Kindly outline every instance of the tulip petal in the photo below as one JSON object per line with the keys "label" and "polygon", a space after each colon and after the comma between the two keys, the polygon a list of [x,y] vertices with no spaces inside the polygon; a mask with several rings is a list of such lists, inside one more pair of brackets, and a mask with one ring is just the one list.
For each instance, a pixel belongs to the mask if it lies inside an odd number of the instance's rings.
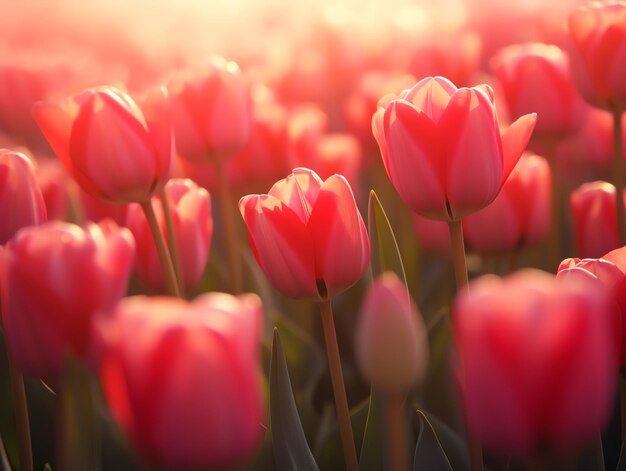
{"label": "tulip petal", "polygon": [[502,135],[503,168],[502,173],[502,184],[506,181],[509,175],[521,157],[527,145],[535,126],[537,118],[536,112],[522,116],[509,126],[509,127]]}
{"label": "tulip petal", "polygon": [[72,168],[69,151],[70,145],[70,138],[74,114],[66,109],[60,107],[56,105],[41,103],[37,103],[33,109],[33,115],[39,127],[56,155],[68,169]]}
{"label": "tulip petal", "polygon": [[323,182],[319,176],[314,171],[303,168],[296,168],[290,175],[274,184],[268,193],[284,203],[299,217],[303,224],[307,223]]}
{"label": "tulip petal", "polygon": [[447,107],[451,96],[457,92],[457,87],[450,81],[443,77],[429,77],[423,79],[419,82],[407,92],[403,99],[412,103],[418,109],[423,111],[434,123],[438,123]]}
{"label": "tulip petal", "polygon": [[273,285],[284,294],[291,297],[318,297],[315,275],[314,246],[306,227],[298,215],[279,199],[270,195],[248,195],[240,200],[239,205],[243,217],[247,225],[250,244],[259,265]]}
{"label": "tulip petal", "polygon": [[[155,155],[159,157],[156,160],[156,175],[171,175],[173,170],[175,146],[173,129],[172,125],[170,108],[165,87],[161,87],[156,90],[148,94],[141,104],[141,107],[148,131],[154,145]],[[163,182],[169,178],[161,178]]]}

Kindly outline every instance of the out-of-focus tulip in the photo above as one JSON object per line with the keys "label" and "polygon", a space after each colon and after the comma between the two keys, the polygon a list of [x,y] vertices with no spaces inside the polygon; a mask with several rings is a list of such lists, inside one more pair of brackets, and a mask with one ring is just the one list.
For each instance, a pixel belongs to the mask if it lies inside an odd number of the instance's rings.
{"label": "out-of-focus tulip", "polygon": [[450,254],[451,246],[450,234],[448,224],[444,222],[425,218],[417,214],[412,214],[413,218],[413,225],[419,243],[425,250],[443,254]]}
{"label": "out-of-focus tulip", "polygon": [[362,307],[356,330],[356,356],[363,373],[375,389],[385,394],[396,396],[405,394],[424,377],[428,363],[428,350],[426,330],[418,309],[403,282],[393,272],[386,272],[373,282],[368,290]]}
{"label": "out-of-focus tulip", "polygon": [[102,87],[85,90],[62,105],[40,104],[34,108],[35,117],[47,140],[70,174],[83,189],[93,197],[111,203],[145,202],[168,181],[172,171],[173,141],[171,126],[164,89],[153,93],[142,103],[142,109],[126,94],[112,87]]}
{"label": "out-of-focus tulip", "polygon": [[184,158],[197,161],[208,161],[212,157],[229,157],[242,150],[249,138],[252,120],[252,109],[249,91],[237,63],[216,57],[205,70],[190,72],[188,76],[175,79],[168,85],[172,107],[172,115],[176,139],[177,152]]}
{"label": "out-of-focus tulip", "polygon": [[493,202],[481,210],[466,217],[463,221],[464,234],[468,244],[478,251],[487,252],[509,251],[543,242],[549,234],[551,221],[551,181],[549,164],[544,158],[533,154],[526,154],[519,162]]}
{"label": "out-of-focus tulip", "polygon": [[101,380],[107,401],[114,415],[137,449],[150,461],[165,469],[228,469],[249,459],[259,446],[264,434],[264,413],[259,351],[262,322],[262,307],[258,296],[249,294],[236,297],[221,293],[208,293],[190,303],[179,299],[136,297],[123,299],[114,312],[111,323],[102,326],[104,345],[101,366]]}
{"label": "out-of-focus tulip", "polygon": [[[173,179],[165,185],[165,193],[169,203],[181,268],[183,285],[187,291],[196,285],[203,273],[208,260],[213,230],[213,223],[209,193],[189,179]],[[136,242],[137,249],[136,270],[142,282],[158,292],[166,287],[155,243],[143,210],[138,204],[131,204],[128,209],[126,225],[132,232]],[[152,204],[162,232],[167,237],[163,209],[160,198],[153,197]]]}
{"label": "out-of-focus tulip", "polygon": [[35,176],[35,167],[31,160],[24,154],[0,148],[0,222],[0,245],[5,244],[21,228],[46,222],[46,209],[43,197]]}
{"label": "out-of-focus tulip", "polygon": [[570,195],[570,206],[574,224],[575,241],[579,257],[586,258],[598,258],[619,246],[617,223],[617,214],[615,188],[612,184],[601,181],[597,181],[582,185]]}
{"label": "out-of-focus tulip", "polygon": [[366,271],[370,261],[370,248],[368,234],[348,182],[340,175],[333,175],[323,182],[313,170],[298,168],[286,178],[276,183],[266,195],[247,195],[240,200],[239,207],[247,226],[250,243],[258,263],[272,284],[286,296],[298,298],[328,299],[352,286]]}
{"label": "out-of-focus tulip", "polygon": [[69,221],[70,202],[68,186],[73,184],[67,173],[59,160],[55,158],[43,158],[38,160],[35,172],[36,178],[44,200],[47,212],[48,220],[52,220]]}
{"label": "out-of-focus tulip", "polygon": [[461,401],[470,433],[488,448],[507,454],[528,454],[542,447],[566,448],[579,446],[596,437],[606,424],[613,406],[617,367],[617,358],[611,311],[607,293],[592,282],[581,277],[561,279],[537,270],[523,270],[503,279],[488,274],[470,284],[469,291],[462,293],[455,302],[453,322],[457,349],[456,370],[459,382]]}
{"label": "out-of-focus tulip", "polygon": [[511,116],[515,118],[533,112],[537,113],[537,122],[534,133],[538,137],[558,137],[571,132],[577,126],[583,102],[574,86],[570,73],[568,55],[557,46],[540,43],[528,43],[521,45],[512,45],[499,52],[491,61],[491,68],[501,87]]}
{"label": "out-of-focus tulip", "polygon": [[536,119],[534,114],[522,116],[501,135],[495,112],[493,91],[488,85],[459,89],[443,77],[427,77],[395,99],[384,98],[373,118],[373,131],[381,150],[382,157],[389,177],[400,196],[413,211],[425,217],[447,221],[458,220],[488,205],[497,195],[522,153],[531,135]]}
{"label": "out-of-focus tulip", "polygon": [[608,2],[593,2],[580,7],[569,16],[569,29],[574,45],[571,57],[573,73],[576,85],[585,99],[593,105],[609,109],[623,111],[626,107],[626,83],[623,78],[626,74],[626,2],[620,1],[610,1]]}
{"label": "out-of-focus tulip", "polygon": [[84,229],[71,224],[57,221],[21,230],[7,245],[2,255],[2,318],[10,354],[20,368],[27,374],[39,377],[54,376],[60,373],[66,352],[84,359],[90,355],[91,323],[95,316],[111,309],[125,293],[134,255],[134,241],[129,230],[119,227],[109,220],[98,225],[90,224]]}

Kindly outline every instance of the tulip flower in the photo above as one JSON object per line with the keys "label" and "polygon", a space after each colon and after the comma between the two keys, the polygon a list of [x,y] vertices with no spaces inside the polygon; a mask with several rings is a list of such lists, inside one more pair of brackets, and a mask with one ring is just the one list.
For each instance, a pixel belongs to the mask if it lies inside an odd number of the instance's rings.
{"label": "tulip flower", "polygon": [[617,222],[616,194],[615,187],[609,183],[600,181],[583,184],[570,195],[570,205],[573,218],[575,239],[578,254],[584,258],[598,258],[619,246]]}
{"label": "tulip flower", "polygon": [[298,168],[286,178],[276,183],[266,195],[247,195],[239,201],[239,208],[247,226],[250,243],[258,263],[272,284],[285,295],[290,297],[326,300],[352,286],[365,272],[369,264],[370,250],[368,234],[348,183],[342,175],[333,175],[323,182],[313,170]]}
{"label": "tulip flower", "polygon": [[617,372],[616,349],[610,305],[605,291],[597,289],[597,284],[582,278],[558,278],[544,272],[527,269],[501,279],[491,275],[481,277],[470,284],[470,290],[456,298],[453,320],[457,351],[456,370],[460,388],[460,397],[469,431],[488,448],[502,453],[524,455],[551,448],[576,448],[595,438],[606,425],[612,411]]}
{"label": "tulip flower", "polygon": [[259,352],[262,323],[262,307],[258,296],[249,294],[236,297],[221,293],[208,293],[191,302],[173,298],[132,297],[122,300],[115,309],[110,322],[99,325],[103,344],[100,374],[106,399],[113,414],[138,451],[149,461],[158,465],[159,469],[185,470],[210,469],[229,469],[244,462],[252,456],[260,444],[265,431],[263,396]]}
{"label": "tulip flower", "polygon": [[70,219],[70,190],[67,189],[72,183],[61,163],[57,158],[43,158],[38,160],[35,171],[35,175],[44,200],[48,217],[48,220],[55,220],[66,221]]}
{"label": "tulip flower", "polygon": [[128,95],[112,87],[102,87],[85,90],[62,105],[40,104],[34,108],[35,118],[47,140],[70,174],[85,191],[95,198],[111,203],[146,202],[152,195],[163,187],[171,175],[173,148],[172,132],[166,105],[166,98],[162,89],[148,96],[141,109]]}
{"label": "tulip flower", "polygon": [[[196,285],[203,273],[208,260],[213,230],[213,221],[211,213],[211,200],[208,192],[188,179],[173,179],[165,185],[165,192],[171,213],[178,254],[180,258],[183,285],[188,291]],[[165,289],[165,284],[156,247],[147,221],[141,207],[136,204],[131,204],[128,209],[126,224],[133,234],[137,247],[137,256],[136,267],[139,277],[144,284],[157,291]],[[162,232],[166,232],[163,210],[160,199],[153,196],[152,204]]]}
{"label": "tulip flower", "polygon": [[534,134],[545,137],[556,137],[569,133],[575,129],[583,104],[573,83],[570,73],[568,55],[557,46],[540,43],[528,43],[526,44],[509,46],[500,51],[490,62],[490,66],[502,89],[509,110],[512,116],[516,118],[531,112],[536,112],[538,116]]}
{"label": "tulip flower", "polygon": [[130,231],[108,220],[99,225],[89,224],[84,229],[71,224],[57,221],[23,229],[7,244],[1,259],[2,319],[9,351],[16,364],[27,374],[38,377],[56,376],[60,373],[66,353],[87,360],[90,354],[91,324],[94,317],[111,309],[125,293],[134,255],[134,242]]}
{"label": "tulip flower", "polygon": [[488,85],[459,89],[443,77],[427,77],[395,98],[385,97],[373,117],[373,131],[379,145],[386,170],[392,183],[405,203],[415,212],[429,218],[447,221],[456,221],[486,206],[494,199],[522,154],[536,122],[536,114],[523,115],[501,135],[496,115],[493,91]]}
{"label": "tulip flower", "polygon": [[44,200],[35,175],[35,164],[24,154],[0,148],[0,222],[0,245],[5,244],[21,228],[46,222],[46,209]]}
{"label": "tulip flower", "polygon": [[170,94],[177,151],[184,158],[197,161],[207,160],[211,156],[232,156],[243,148],[250,135],[252,110],[249,92],[238,65],[234,62],[215,57],[205,70],[191,72],[187,75],[176,78],[167,86]]}
{"label": "tulip flower", "polygon": [[444,222],[425,218],[417,214],[412,214],[413,225],[419,245],[424,249],[431,252],[443,254],[449,253],[451,249],[450,233],[448,225]]}
{"label": "tulip flower", "polygon": [[551,219],[551,185],[550,168],[545,158],[532,154],[526,154],[519,162],[502,188],[501,192],[491,204],[479,211],[470,215],[463,220],[464,234],[469,245],[479,251],[486,252],[511,251],[523,247],[538,244],[544,241],[549,234]]}

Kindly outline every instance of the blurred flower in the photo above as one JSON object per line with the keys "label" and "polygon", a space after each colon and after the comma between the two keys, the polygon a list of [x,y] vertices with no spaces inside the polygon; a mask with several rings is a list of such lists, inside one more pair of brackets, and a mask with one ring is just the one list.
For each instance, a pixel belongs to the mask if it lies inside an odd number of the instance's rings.
{"label": "blurred flower", "polygon": [[463,220],[463,229],[467,243],[475,249],[484,252],[510,251],[544,242],[549,234],[551,223],[551,180],[549,164],[544,158],[534,154],[527,153],[521,158],[495,200],[486,207],[470,215]]}
{"label": "blurred flower", "polygon": [[83,189],[93,197],[111,203],[145,202],[164,185],[171,175],[173,148],[172,133],[164,90],[159,90],[146,97],[141,110],[128,95],[112,87],[101,87],[87,90],[69,100],[62,105],[40,104],[34,109],[35,117],[42,131],[56,154],[64,164],[70,174]]}
{"label": "blurred flower", "polygon": [[35,176],[35,164],[24,154],[0,148],[0,221],[0,245],[4,244],[13,237],[16,232],[23,227],[40,224],[46,221],[47,217],[45,202]]}
{"label": "blurred flower", "polygon": [[250,294],[236,297],[221,293],[208,293],[191,302],[173,298],[132,297],[120,301],[110,321],[100,327],[104,344],[101,366],[101,380],[107,401],[116,419],[139,451],[150,461],[166,469],[228,469],[249,459],[259,446],[264,434],[264,412],[259,351],[262,322],[262,307],[258,296]]}
{"label": "blurred flower", "polygon": [[98,225],[89,223],[84,229],[74,225],[57,221],[21,230],[6,246],[1,258],[2,318],[9,351],[18,366],[27,374],[38,377],[55,376],[60,373],[67,352],[85,360],[90,355],[91,327],[92,319],[99,314],[107,313],[125,293],[134,255],[134,242],[130,232],[109,220]]}
{"label": "blurred flower", "polygon": [[495,112],[492,90],[488,85],[458,89],[444,77],[429,77],[420,81],[411,90],[406,90],[397,98],[387,97],[382,100],[373,118],[373,131],[381,150],[384,164],[390,179],[403,200],[414,212],[429,218],[447,221],[458,220],[488,205],[497,195],[502,185],[521,156],[534,127],[536,115],[526,115],[520,118],[501,135]]}
{"label": "blurred flower", "polygon": [[196,161],[208,161],[212,158],[221,157],[230,157],[244,148],[250,134],[252,110],[249,91],[237,64],[222,58],[214,58],[205,70],[191,71],[187,75],[173,79],[168,86],[170,96],[177,151],[184,158]]}
{"label": "blurred flower", "polygon": [[626,73],[626,3],[621,1],[610,1],[608,2],[592,2],[580,7],[569,16],[569,29],[574,45],[571,56],[573,73],[576,84],[584,98],[593,105],[612,110],[624,111],[626,107],[626,83],[624,79]]}
{"label": "blurred flower", "polygon": [[369,288],[362,306],[356,329],[356,356],[362,372],[376,390],[384,394],[403,397],[425,375],[428,363],[428,347],[426,331],[422,318],[404,283],[393,272],[386,272],[376,279]]}
{"label": "blurred flower", "polygon": [[240,200],[239,207],[247,227],[251,247],[261,268],[274,286],[286,296],[299,298],[327,299],[349,288],[363,275],[369,265],[370,253],[369,239],[364,223],[356,205],[352,191],[346,179],[340,175],[333,175],[323,182],[313,170],[298,168],[286,178],[276,183],[266,195],[247,195]]}
{"label": "blurred flower", "polygon": [[575,448],[596,437],[607,424],[613,405],[617,372],[616,350],[610,306],[605,290],[598,290],[596,284],[585,278],[557,278],[547,273],[528,269],[501,279],[490,275],[479,278],[470,284],[469,291],[461,293],[455,302],[453,320],[457,351],[456,367],[460,388],[461,401],[470,433],[489,449],[513,455],[528,454],[544,447]]}
{"label": "blurred flower", "polygon": [[[208,260],[213,230],[213,221],[211,211],[211,200],[208,192],[188,179],[172,179],[165,185],[165,193],[169,204],[181,267],[183,285],[187,292],[196,285],[203,273]],[[128,210],[126,224],[133,234],[137,247],[136,269],[140,279],[146,285],[157,291],[165,290],[165,283],[159,258],[152,234],[142,208],[137,204],[130,204]],[[151,200],[159,225],[167,240],[166,228],[161,199],[155,196]]]}
{"label": "blurred flower", "polygon": [[418,214],[412,213],[414,227],[418,242],[423,248],[429,251],[444,254],[449,254],[451,249],[450,234],[448,224],[442,221],[433,220],[423,217]]}
{"label": "blurred flower", "polygon": [[612,184],[600,181],[583,184],[570,194],[570,207],[573,218],[575,241],[578,254],[584,258],[598,258],[619,246],[617,223],[617,214],[615,188]]}
{"label": "blurred flower", "polygon": [[574,85],[570,75],[568,55],[557,46],[538,43],[525,43],[527,44],[509,46],[500,51],[490,62],[491,68],[503,91],[509,111],[514,119],[531,112],[537,112],[537,122],[534,133],[538,137],[559,137],[576,129],[583,104]]}
{"label": "blurred flower", "polygon": [[68,188],[72,183],[60,161],[56,158],[42,158],[38,160],[35,172],[36,178],[44,199],[48,217],[49,220],[69,221],[70,200]]}

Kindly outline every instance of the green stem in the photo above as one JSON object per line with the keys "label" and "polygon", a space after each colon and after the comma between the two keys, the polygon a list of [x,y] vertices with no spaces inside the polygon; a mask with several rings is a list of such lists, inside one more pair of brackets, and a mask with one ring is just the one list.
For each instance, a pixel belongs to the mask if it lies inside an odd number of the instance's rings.
{"label": "green stem", "polygon": [[20,466],[20,471],[33,471],[32,447],[31,445],[29,416],[23,376],[21,372],[14,364],[9,353],[8,358],[11,388],[15,410],[15,418],[16,418]]}
{"label": "green stem", "polygon": [[158,223],[151,201],[141,203],[141,206],[145,214],[153,236],[163,272],[166,288],[169,295],[177,297],[180,297],[180,293],[178,287],[171,257]]}
{"label": "green stem", "polygon": [[390,471],[408,471],[409,469],[407,446],[406,425],[404,411],[404,399],[396,397],[386,397],[386,412],[388,431],[388,438]]}
{"label": "green stem", "polygon": [[169,249],[178,286],[179,293],[181,298],[184,298],[184,282],[183,278],[181,260],[178,248],[177,236],[174,227],[169,200],[167,197],[166,191],[164,189],[159,192],[159,197],[161,201],[163,210]]}
{"label": "green stem", "polygon": [[619,243],[620,247],[626,245],[626,232],[625,211],[623,194],[625,185],[625,174],[622,156],[622,142],[623,138],[622,131],[622,114],[621,110],[613,110],[613,147],[614,153],[612,167],[612,174],[613,184],[616,190],[617,216],[618,225]]}
{"label": "green stem", "polygon": [[347,471],[358,471],[358,463],[345,387],[342,370],[335,327],[331,302],[330,300],[320,301],[319,305],[323,327],[332,385],[337,413],[342,445]]}

